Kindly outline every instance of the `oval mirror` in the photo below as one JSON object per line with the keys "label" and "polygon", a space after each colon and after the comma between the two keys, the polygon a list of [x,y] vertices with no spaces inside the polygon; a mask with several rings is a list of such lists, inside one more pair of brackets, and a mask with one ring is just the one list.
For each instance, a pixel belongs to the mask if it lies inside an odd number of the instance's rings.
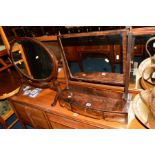
{"label": "oval mirror", "polygon": [[10,51],[10,55],[13,63],[19,72],[30,81],[38,81],[36,82],[47,81],[45,82],[53,81],[55,80],[57,76],[57,72],[58,66],[57,60],[54,54],[42,43],[41,42],[31,38],[25,37],[27,38],[17,38],[12,42]]}

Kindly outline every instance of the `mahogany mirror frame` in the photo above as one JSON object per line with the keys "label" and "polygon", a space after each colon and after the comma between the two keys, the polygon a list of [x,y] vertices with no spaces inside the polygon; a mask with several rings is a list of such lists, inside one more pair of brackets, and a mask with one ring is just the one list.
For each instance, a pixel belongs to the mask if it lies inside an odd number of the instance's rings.
{"label": "mahogany mirror frame", "polygon": [[[112,30],[108,31],[92,32],[82,33],[66,34],[63,35],[59,34],[58,37],[58,41],[61,48],[61,52],[64,63],[64,67],[66,74],[65,72],[67,79],[67,80],[72,81],[77,81],[84,82],[94,83],[94,81],[92,82],[90,81],[92,80],[83,79],[85,78],[80,78],[73,76],[68,65],[67,59],[66,58],[65,53],[61,40],[61,38],[84,37],[95,36],[99,36],[103,35],[101,36],[112,35],[121,35],[122,37],[122,58],[123,58],[122,62],[123,66],[123,70],[122,75],[120,72],[120,77],[121,75],[123,76],[123,80],[121,85],[119,85],[117,86],[125,86],[126,82],[127,66],[126,68],[127,60],[127,45],[125,43],[127,42],[127,38],[128,30],[126,29],[121,29],[119,30]],[[117,84],[106,83],[102,82],[100,83],[99,81],[99,84],[103,84],[116,86],[118,85]],[[98,82],[95,82],[95,84],[96,83]]]}
{"label": "mahogany mirror frame", "polygon": [[[50,52],[49,50],[44,44],[39,41],[38,40],[27,37],[18,37],[14,39],[11,43],[10,52],[9,50],[11,60],[13,64],[17,70],[20,74],[25,83],[29,83],[31,85],[39,87],[49,87],[49,83],[52,82],[56,81],[58,72],[58,62],[54,54],[55,53],[51,54],[51,50]],[[13,55],[12,52],[14,44],[18,42],[19,41],[29,41],[38,45],[43,49],[45,50],[48,55],[52,65],[52,71],[50,75],[46,78],[42,79],[36,79],[32,78],[21,71],[14,61],[13,59]]]}

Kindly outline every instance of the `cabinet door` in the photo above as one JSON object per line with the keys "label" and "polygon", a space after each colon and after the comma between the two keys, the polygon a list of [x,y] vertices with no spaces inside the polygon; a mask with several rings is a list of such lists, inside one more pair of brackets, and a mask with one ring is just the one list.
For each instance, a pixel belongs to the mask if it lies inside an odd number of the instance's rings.
{"label": "cabinet door", "polygon": [[35,108],[30,107],[25,105],[21,103],[15,103],[13,104],[18,115],[23,122],[24,124],[28,124],[35,128],[50,128],[50,126],[47,119],[46,120],[46,115],[42,111]]}
{"label": "cabinet door", "polygon": [[40,110],[26,106],[26,110],[27,114],[31,121],[35,129],[36,128],[49,128],[48,120],[47,120],[45,115],[44,112],[43,112]]}
{"label": "cabinet door", "polygon": [[27,125],[33,126],[32,125],[31,120],[29,118],[26,112],[26,108],[25,107],[27,106],[18,103],[14,103],[14,102],[10,105],[12,105],[18,117],[18,118],[24,126]]}

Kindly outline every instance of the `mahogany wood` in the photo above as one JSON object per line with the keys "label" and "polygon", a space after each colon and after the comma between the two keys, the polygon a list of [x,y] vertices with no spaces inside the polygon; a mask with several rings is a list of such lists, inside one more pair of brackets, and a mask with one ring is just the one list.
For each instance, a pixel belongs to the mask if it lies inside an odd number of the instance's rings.
{"label": "mahogany wood", "polygon": [[[25,123],[23,125],[23,118],[18,116],[18,111],[13,105],[17,103],[26,106],[45,112],[46,116],[47,116],[46,119],[48,119],[50,123],[50,127],[56,129],[60,129],[81,128],[125,128],[129,127],[134,128],[140,128],[140,127],[139,123],[135,117],[133,121],[132,121],[127,124],[109,121],[107,121],[103,119],[96,119],[89,117],[88,117],[74,113],[60,106],[57,101],[56,106],[52,107],[51,108],[51,103],[54,97],[55,92],[49,89],[44,89],[38,97],[34,99],[23,96],[20,94],[14,96],[10,98],[12,104],[12,106],[14,109],[16,114],[19,119],[19,121],[23,127],[24,128],[26,128]],[[83,84],[83,82],[77,84],[77,82],[71,81],[70,80],[70,85],[77,86],[87,86],[88,88],[92,88],[92,87],[96,89],[100,92],[107,90],[111,91],[111,93],[114,89],[116,92],[121,92],[123,91],[122,87],[111,86],[105,85],[101,86],[97,84],[89,84],[87,83]],[[65,84],[64,70],[61,70],[58,75],[58,81],[62,84],[59,86],[63,89],[65,88],[66,82]],[[74,124],[73,122],[78,122]]]}
{"label": "mahogany wood", "polygon": [[74,120],[72,120],[72,119],[60,116],[59,115],[51,114],[48,113],[47,116],[48,117],[50,121],[52,126],[56,128],[64,128],[68,129],[66,128],[83,129],[94,129],[98,127],[95,127],[95,126],[84,123]]}
{"label": "mahogany wood", "polygon": [[89,88],[85,87],[78,86],[74,87],[74,86],[69,89],[70,90],[65,90],[61,93],[60,100],[60,105],[74,112],[76,112],[80,114],[94,118],[103,119],[112,121],[116,121],[126,123],[127,121],[127,107],[123,105],[125,105],[125,100],[122,100],[123,96],[123,93],[118,93],[111,91],[106,90],[104,91],[99,91],[96,89]]}
{"label": "mahogany wood", "polygon": [[121,29],[117,30],[112,30],[108,31],[107,29],[107,31],[103,31],[91,32],[77,33],[65,34],[62,36],[65,38],[76,37],[91,36],[99,35],[97,36],[102,35],[110,35],[115,34],[116,35],[121,33],[119,32],[124,32],[127,30]]}
{"label": "mahogany wood", "polygon": [[[49,49],[42,43],[34,39],[27,37],[23,37],[19,38],[15,38],[12,42],[10,50],[10,54],[12,61],[17,69],[23,76],[29,80],[33,81],[34,82],[38,82],[38,83],[51,81],[52,79],[52,81],[56,80],[57,76],[58,63],[56,58],[54,54],[51,53],[51,51],[49,51]],[[48,63],[52,63],[53,69],[52,67],[52,71],[50,75],[50,76],[44,79],[37,79],[31,78],[31,77],[27,75],[22,72],[21,71],[16,65],[13,59],[12,51],[13,47],[13,46],[16,42],[20,42],[18,41],[29,41],[36,44],[42,48],[44,49],[44,50],[48,55],[51,61],[51,62]]]}
{"label": "mahogany wood", "polygon": [[[18,117],[20,122],[22,122],[23,126],[23,127],[27,124],[28,124],[32,125],[35,129],[36,126],[29,119],[33,119],[34,122],[39,120],[41,121],[50,122],[50,125],[47,127],[54,128],[126,128],[126,124],[116,122],[106,121],[102,119],[100,120],[91,118],[76,114],[62,107],[58,104],[57,103],[55,107],[51,106],[51,103],[55,96],[56,92],[50,89],[43,89],[41,93],[35,98],[31,98],[26,96],[24,96],[21,94],[16,95],[10,98],[12,105],[13,106]],[[28,113],[28,112],[24,110],[27,109],[27,107],[39,114],[36,114],[32,112],[30,116],[24,113]],[[40,128],[44,128],[46,123],[40,123],[39,129]],[[44,115],[39,113],[41,112],[43,113],[47,116],[46,117],[42,117]],[[23,109],[18,109],[21,108]],[[36,109],[38,110],[33,110]],[[25,114],[20,114],[23,113]],[[41,118],[40,117],[41,114]]]}
{"label": "mahogany wood", "polygon": [[116,73],[111,73],[101,72],[93,73],[89,73],[79,72],[81,73],[76,73],[74,76],[78,78],[80,78],[85,77],[83,78],[87,79],[82,81],[97,83],[97,82],[100,83],[109,84],[113,79],[113,85],[119,86],[123,86],[124,85],[123,80],[124,82],[124,76],[122,74]]}
{"label": "mahogany wood", "polygon": [[155,32],[155,27],[144,27],[142,28],[132,28],[131,31],[133,34],[134,35],[138,36],[139,35],[152,34],[154,34]]}
{"label": "mahogany wood", "polygon": [[21,119],[22,117],[22,121],[25,126],[27,124],[33,126],[35,128],[46,128],[44,129],[50,128],[50,124],[49,124],[48,120],[47,120],[44,112],[35,108],[30,108],[32,107],[26,106],[25,105],[18,103],[14,103],[13,101],[12,105],[13,104],[15,108],[17,113],[18,113],[18,117]]}
{"label": "mahogany wood", "polygon": [[[58,84],[56,80],[57,79],[58,69],[58,62],[52,50],[50,50],[42,43],[41,42],[31,38],[27,37],[22,37],[18,38],[15,38],[12,42],[10,52],[10,54],[12,61],[16,68],[19,73],[20,73],[22,80],[21,79],[22,83],[23,83],[19,93],[22,92],[23,85],[26,84],[31,85],[37,87],[45,88],[49,88],[53,89],[57,91],[57,95],[55,95],[55,99],[53,103],[52,101],[51,104],[55,105],[56,103],[57,98],[60,91],[59,90],[57,86]],[[16,63],[13,58],[13,53],[12,53],[14,50],[14,45],[19,42],[21,42],[22,41],[28,41],[37,45],[45,51],[42,52],[44,52],[48,55],[49,59],[49,64],[50,62],[52,67],[51,71],[52,70],[49,76],[43,79],[36,79],[32,77],[32,76],[21,71],[16,64]],[[27,60],[25,59],[24,59],[25,61]]]}
{"label": "mahogany wood", "polygon": [[41,41],[57,41],[57,36],[43,36],[39,37],[34,37],[34,39]]}
{"label": "mahogany wood", "polygon": [[[44,89],[38,97],[34,99],[23,96],[20,94],[9,99],[11,100],[13,104],[21,104],[38,110],[43,112],[44,113],[46,117],[43,117],[46,119],[40,119],[43,121],[47,120],[51,123],[48,123],[49,127],[52,128],[126,128],[126,124],[116,122],[108,121],[104,120],[106,119],[96,119],[89,117],[83,116],[79,114],[77,114],[62,107],[58,104],[54,107],[51,107],[50,104],[54,97],[52,97],[56,92],[53,91],[49,89]],[[123,102],[122,97],[122,95],[124,91],[124,87],[118,87],[111,85],[103,85],[91,83],[80,81],[75,81],[68,79],[69,75],[67,71],[67,76],[69,88],[71,90],[72,86],[77,87],[78,91],[76,89],[76,93],[78,93],[84,97],[82,101],[86,100],[84,99],[89,99],[89,97],[85,98],[84,96],[88,94],[92,95],[94,100],[99,100],[95,98],[97,97],[95,96],[102,96],[102,98],[106,97],[106,92],[107,93],[109,94],[107,96],[112,95],[110,96],[115,96],[117,100],[121,99],[122,103]],[[65,85],[66,83],[63,79],[59,79],[57,80],[63,84],[62,89]],[[134,34],[147,33],[141,30],[141,31],[138,32],[134,31],[133,30]],[[125,53],[123,56],[123,61],[127,60],[127,56]],[[89,89],[83,91],[83,87],[88,88],[86,87],[91,88],[90,92],[88,92]],[[150,29],[146,32],[148,33],[153,32],[155,29]],[[71,34],[75,36],[78,36],[78,38],[80,34]],[[127,47],[125,43],[124,47],[125,51]],[[123,36],[127,36],[126,32],[125,31]],[[77,102],[78,101],[82,98],[77,98]],[[129,71],[124,68],[125,72]],[[124,42],[126,42],[126,37],[125,37]],[[127,74],[124,74],[125,79]],[[22,122],[22,115],[20,119]],[[64,61],[65,66],[63,67],[67,67]],[[78,104],[80,103],[84,103],[82,102],[78,102]],[[37,115],[38,118],[41,115]],[[64,68],[66,69],[65,72],[68,68]],[[81,35],[85,35],[87,34],[83,34]],[[93,35],[95,34],[91,34],[89,35]],[[107,91],[111,91],[110,93]],[[79,108],[75,110],[79,110]],[[36,126],[32,124],[34,127]],[[41,126],[38,128],[42,128]],[[91,93],[92,90],[93,93]],[[64,36],[67,37],[69,36]],[[69,93],[71,92],[70,90]],[[114,94],[111,93],[113,92]],[[118,96],[116,95],[119,94]]]}
{"label": "mahogany wood", "polygon": [[[74,112],[90,117],[114,121],[122,122],[126,123],[127,122],[128,114],[127,115],[128,104],[127,100],[128,88],[129,67],[130,59],[129,55],[130,53],[130,47],[132,46],[129,46],[128,51],[128,59],[127,56],[127,38],[128,30],[123,30],[118,31],[96,32],[91,33],[71,34],[64,35],[59,37],[59,42],[62,50],[62,54],[64,62],[64,67],[67,75],[68,85],[67,89],[63,91],[60,95],[60,105]],[[106,34],[120,34],[122,35],[122,39],[123,63],[123,74],[111,73],[82,73],[76,74],[73,76],[70,71],[67,61],[65,50],[66,46],[63,47],[61,41],[61,37],[64,38],[87,36],[89,36],[108,35]],[[91,84],[96,82],[94,81],[101,83],[97,85],[99,86],[98,87],[102,88],[102,84],[108,85],[110,86],[117,85],[118,89],[121,85],[123,89],[120,93],[114,90],[113,89],[113,93],[111,93],[112,91],[107,91],[102,89],[103,93],[100,93],[100,91],[94,87],[91,87]],[[87,51],[86,47],[78,47],[82,52],[87,52]],[[76,53],[78,53],[74,51],[77,47],[75,47],[75,49],[67,47],[67,51],[72,50]],[[75,59],[79,60],[78,55],[76,57],[73,53],[74,59]],[[92,107],[87,107],[86,105],[90,103]],[[75,86],[73,83],[73,81],[78,83]],[[111,98],[111,94],[114,94],[114,98]],[[82,88],[81,85],[77,86],[80,82],[83,86]],[[89,50],[91,51],[91,47],[98,49],[95,47],[91,46]],[[96,52],[96,53],[100,52],[100,48]],[[72,83],[72,86],[69,84]],[[89,88],[86,87],[89,85]],[[105,94],[107,95],[105,98]],[[68,56],[70,56],[69,53]]]}
{"label": "mahogany wood", "polygon": [[[74,51],[78,50],[74,46],[74,50],[73,47],[67,47],[68,54],[65,53],[65,47],[66,49],[65,45],[64,48],[61,42],[61,38],[68,38],[73,37],[73,38],[85,36],[92,36],[109,35],[116,35],[121,34],[122,36],[122,49],[123,61],[122,59],[123,63],[123,70],[124,78],[122,82],[122,83],[126,84],[124,82],[126,78],[126,64],[127,58],[126,54],[127,46],[126,47],[127,42],[126,37],[127,39],[127,34],[128,30],[125,29],[123,30],[110,31],[96,32],[83,33],[73,34],[66,34],[61,36],[61,35],[58,36],[58,40],[62,51],[62,56],[65,62],[64,63],[65,69],[67,74],[67,78],[70,80],[79,80],[81,81],[85,78],[77,78],[72,75],[69,68],[67,61],[67,54],[69,58],[69,59],[73,59],[79,62],[80,60],[79,55],[77,55],[77,52]],[[112,81],[108,84],[113,84],[113,81]],[[87,48],[85,47],[77,47],[79,48]],[[114,58],[112,58],[112,63]],[[81,52],[84,52],[82,49]],[[111,64],[115,65],[113,63]],[[68,52],[71,51],[73,52]],[[72,53],[71,55],[69,54]],[[75,54],[73,54],[74,52]],[[113,53],[112,55],[114,55]]]}

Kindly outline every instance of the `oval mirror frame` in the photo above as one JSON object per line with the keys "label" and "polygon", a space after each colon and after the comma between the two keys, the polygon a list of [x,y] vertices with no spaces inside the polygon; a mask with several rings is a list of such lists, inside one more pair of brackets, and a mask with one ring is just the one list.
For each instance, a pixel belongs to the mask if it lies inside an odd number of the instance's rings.
{"label": "oval mirror frame", "polygon": [[[56,56],[55,56],[53,51],[49,51],[49,50],[44,44],[37,40],[32,38],[26,37],[19,37],[15,38],[11,43],[11,46],[9,51],[10,53],[10,57],[13,64],[16,68],[18,72],[23,76],[21,77],[25,77],[26,78],[28,83],[33,83],[31,82],[40,83],[44,83],[52,81],[55,81],[57,79],[58,69],[58,62]],[[39,46],[48,54],[50,61],[49,63],[53,64],[52,65],[52,69],[51,73],[47,78],[41,79],[36,79],[32,78],[26,74],[22,72],[18,66],[16,64],[13,59],[13,53],[12,55],[13,45],[14,47],[15,43],[18,43],[20,41],[29,41],[38,45]]]}

